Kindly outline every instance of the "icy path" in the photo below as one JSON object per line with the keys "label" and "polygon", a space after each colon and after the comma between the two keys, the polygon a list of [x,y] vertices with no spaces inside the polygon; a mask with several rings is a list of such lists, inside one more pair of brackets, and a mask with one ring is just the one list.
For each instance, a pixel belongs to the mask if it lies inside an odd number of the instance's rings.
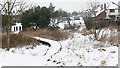
{"label": "icy path", "polygon": [[48,51],[47,50],[45,55],[50,56],[54,55],[58,52],[62,50],[61,49],[62,46],[59,42],[47,39],[38,37],[32,37],[38,40],[40,40],[50,43],[51,46],[47,49]]}

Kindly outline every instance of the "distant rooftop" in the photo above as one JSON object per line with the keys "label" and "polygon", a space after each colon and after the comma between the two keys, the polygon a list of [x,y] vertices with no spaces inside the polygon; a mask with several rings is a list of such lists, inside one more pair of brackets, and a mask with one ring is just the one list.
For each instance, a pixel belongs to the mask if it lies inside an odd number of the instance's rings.
{"label": "distant rooftop", "polygon": [[[107,9],[118,9],[118,6],[112,3],[113,2],[108,2],[106,3],[102,3],[98,4],[101,5],[95,10],[97,11],[96,15],[98,15]],[[120,0],[119,2],[115,2],[113,3],[120,4]],[[96,17],[94,15],[91,17]],[[106,8],[105,9],[105,7],[106,7]]]}
{"label": "distant rooftop", "polygon": [[[114,4],[111,2],[110,2],[107,7],[107,9],[118,9],[118,6]],[[114,2],[117,4],[119,3]]]}
{"label": "distant rooftop", "polygon": [[[120,0],[118,3],[119,7],[120,5]],[[120,7],[119,8],[120,10]]]}

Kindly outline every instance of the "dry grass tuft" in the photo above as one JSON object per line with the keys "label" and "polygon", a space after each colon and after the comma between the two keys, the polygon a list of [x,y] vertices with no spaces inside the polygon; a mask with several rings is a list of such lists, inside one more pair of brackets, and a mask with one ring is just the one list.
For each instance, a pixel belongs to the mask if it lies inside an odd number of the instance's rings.
{"label": "dry grass tuft", "polygon": [[106,60],[102,60],[101,62],[101,66],[103,66],[107,64],[107,61]]}
{"label": "dry grass tuft", "polygon": [[96,41],[98,41],[104,43],[107,41],[112,45],[116,44],[114,43],[119,43],[120,36],[111,36],[108,38],[105,37],[105,36],[100,38]]}
{"label": "dry grass tuft", "polygon": [[80,32],[83,36],[84,35],[94,34],[95,30],[94,29],[86,30],[88,29],[84,29]]}
{"label": "dry grass tuft", "polygon": [[[25,36],[20,34],[10,34],[10,48],[15,47],[21,47],[27,45],[31,45],[35,46],[40,43],[34,39],[30,37]],[[2,48],[6,48],[6,44],[7,38],[6,34],[3,34],[2,37]]]}
{"label": "dry grass tuft", "polygon": [[106,37],[104,36],[102,36],[102,37],[97,40],[97,41],[101,42],[105,42],[106,41]]}
{"label": "dry grass tuft", "polygon": [[116,36],[111,36],[108,40],[111,44],[116,43],[118,43],[118,38],[120,38],[120,37]]}
{"label": "dry grass tuft", "polygon": [[39,29],[35,31],[31,31],[21,32],[21,34],[28,36],[36,36],[45,38],[54,40],[58,40],[59,41],[60,40],[67,39],[70,34],[69,32],[62,32],[57,29],[53,28],[42,28],[40,29]]}

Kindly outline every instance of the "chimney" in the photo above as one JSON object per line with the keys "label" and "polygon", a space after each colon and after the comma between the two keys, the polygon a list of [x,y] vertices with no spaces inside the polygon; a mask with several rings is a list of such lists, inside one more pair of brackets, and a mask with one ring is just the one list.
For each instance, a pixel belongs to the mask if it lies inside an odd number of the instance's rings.
{"label": "chimney", "polygon": [[106,11],[106,3],[104,3],[104,8]]}
{"label": "chimney", "polygon": [[103,4],[101,4],[101,10],[103,10]]}

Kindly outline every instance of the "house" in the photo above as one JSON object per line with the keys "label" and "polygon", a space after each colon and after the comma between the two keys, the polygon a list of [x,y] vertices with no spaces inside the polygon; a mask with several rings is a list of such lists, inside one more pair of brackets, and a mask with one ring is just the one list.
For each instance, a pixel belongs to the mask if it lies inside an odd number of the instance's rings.
{"label": "house", "polygon": [[74,25],[73,26],[77,27],[81,27],[85,28],[85,25],[83,17],[79,16],[75,16],[77,17],[74,17],[73,22],[70,23]]}
{"label": "house", "polygon": [[96,11],[96,15],[92,17],[94,18],[92,19],[98,20],[96,21],[103,19],[107,18],[106,17],[106,3],[102,3],[104,4],[100,4],[99,7],[94,11]]}
{"label": "house", "polygon": [[12,24],[11,28],[11,32],[15,33],[16,34],[17,34],[22,31],[22,24],[20,23],[15,22],[17,23],[13,24]]}
{"label": "house", "polygon": [[[120,0],[118,3],[114,4],[113,2],[100,4],[100,6],[96,9],[97,13],[96,11],[96,16],[93,16],[94,20],[98,20],[96,21],[103,19],[109,19],[114,20],[118,20],[118,19],[120,16],[120,7],[117,6],[120,6]],[[116,5],[117,4],[119,5]]]}
{"label": "house", "polygon": [[109,5],[106,11],[106,18],[114,20],[117,20],[120,14],[120,12],[118,8],[120,8],[118,6],[112,3],[110,4]]}

